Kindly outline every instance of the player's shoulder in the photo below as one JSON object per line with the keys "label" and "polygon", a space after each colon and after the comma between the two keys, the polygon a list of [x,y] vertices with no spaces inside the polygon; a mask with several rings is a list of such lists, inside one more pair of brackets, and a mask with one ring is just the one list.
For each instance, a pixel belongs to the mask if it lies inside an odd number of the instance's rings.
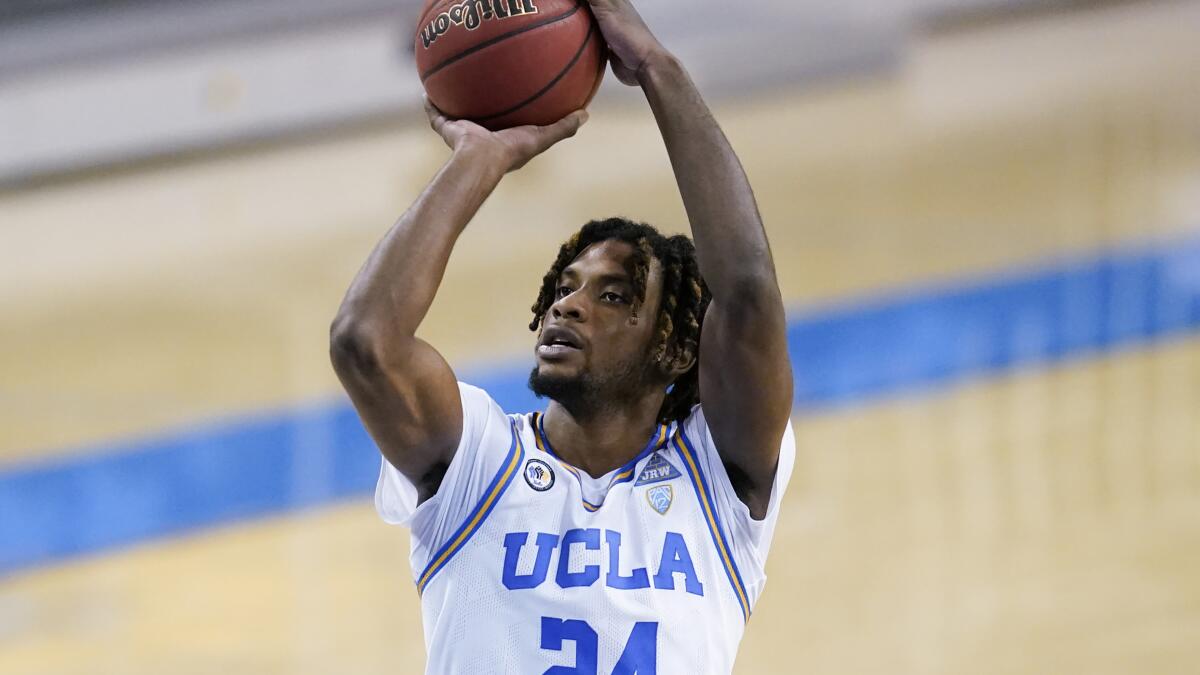
{"label": "player's shoulder", "polygon": [[482,388],[459,380],[458,385],[464,413],[464,432],[470,427],[488,428],[495,433],[502,433],[505,437],[511,434],[522,435],[532,430],[532,420],[534,413],[508,413],[489,392]]}
{"label": "player's shoulder", "polygon": [[485,390],[477,386],[458,380],[457,384],[459,389],[460,397],[463,401],[464,405],[469,403],[487,407],[495,406],[499,409],[499,406],[491,395]]}
{"label": "player's shoulder", "polygon": [[[718,452],[715,441],[712,436],[702,403],[696,403],[691,409],[689,413],[678,425],[679,433],[683,441],[701,452]],[[786,424],[781,440],[781,452],[789,452],[794,450],[795,440],[793,426],[790,418]]]}
{"label": "player's shoulder", "polygon": [[465,417],[476,417],[488,419],[498,419],[508,417],[507,413],[489,392],[482,388],[459,380],[458,387]]}

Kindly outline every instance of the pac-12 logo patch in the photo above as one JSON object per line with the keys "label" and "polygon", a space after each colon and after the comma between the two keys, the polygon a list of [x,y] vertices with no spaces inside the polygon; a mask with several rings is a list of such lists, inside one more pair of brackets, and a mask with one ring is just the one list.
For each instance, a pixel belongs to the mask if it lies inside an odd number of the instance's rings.
{"label": "pac-12 logo patch", "polygon": [[542,461],[537,459],[531,459],[526,462],[524,473],[524,478],[531,488],[537,491],[545,491],[549,489],[553,486],[555,479],[553,471],[549,465]]}
{"label": "pac-12 logo patch", "polygon": [[652,508],[663,516],[668,511],[673,501],[673,487],[670,485],[660,485],[648,489],[646,493],[647,500]]}
{"label": "pac-12 logo patch", "polygon": [[637,479],[634,487],[673,479],[681,476],[680,472],[667,460],[660,453],[655,452],[645,466]]}

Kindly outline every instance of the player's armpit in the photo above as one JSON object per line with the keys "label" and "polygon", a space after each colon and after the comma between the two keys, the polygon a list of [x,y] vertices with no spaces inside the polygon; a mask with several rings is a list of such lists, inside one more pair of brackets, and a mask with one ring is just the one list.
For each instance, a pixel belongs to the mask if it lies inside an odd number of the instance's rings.
{"label": "player's armpit", "polygon": [[463,413],[456,379],[450,367],[433,347],[416,337],[393,338],[385,345],[366,336],[361,329],[339,320],[331,332],[331,357],[336,373],[350,396],[366,428],[387,460],[417,487],[419,501],[423,502],[436,492],[462,435]]}

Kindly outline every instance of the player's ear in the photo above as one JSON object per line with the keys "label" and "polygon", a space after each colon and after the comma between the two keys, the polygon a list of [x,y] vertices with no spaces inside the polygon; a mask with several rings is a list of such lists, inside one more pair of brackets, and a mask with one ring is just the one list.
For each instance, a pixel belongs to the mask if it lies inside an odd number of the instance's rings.
{"label": "player's ear", "polygon": [[662,365],[665,372],[673,381],[689,371],[696,364],[696,357],[694,350],[680,347],[676,345],[671,345],[666,352]]}

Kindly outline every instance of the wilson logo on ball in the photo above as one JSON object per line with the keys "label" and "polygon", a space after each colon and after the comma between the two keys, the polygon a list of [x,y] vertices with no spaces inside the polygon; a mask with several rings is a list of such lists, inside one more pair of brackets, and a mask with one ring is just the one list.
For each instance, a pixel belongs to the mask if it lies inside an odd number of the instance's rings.
{"label": "wilson logo on ball", "polygon": [[462,3],[450,6],[447,10],[438,14],[421,30],[420,35],[423,47],[427,49],[441,36],[445,34],[454,26],[461,26],[470,31],[478,29],[484,20],[503,19],[539,13],[535,0],[464,0]]}

